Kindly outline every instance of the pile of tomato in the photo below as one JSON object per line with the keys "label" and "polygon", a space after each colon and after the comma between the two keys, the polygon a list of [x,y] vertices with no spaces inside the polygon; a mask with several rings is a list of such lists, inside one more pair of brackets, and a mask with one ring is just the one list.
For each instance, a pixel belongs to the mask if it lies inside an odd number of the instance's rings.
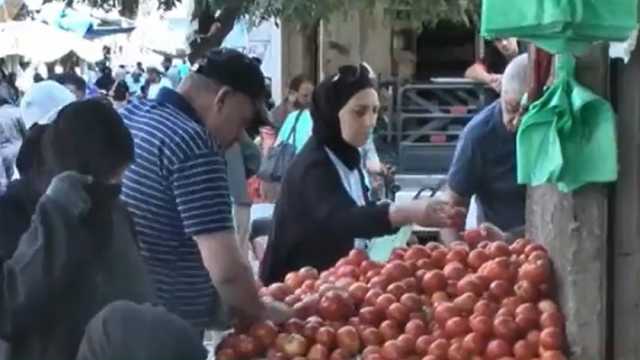
{"label": "pile of tomato", "polygon": [[410,359],[423,360],[530,359],[553,360],[566,359],[563,352],[565,348],[564,318],[553,299],[552,266],[545,247],[522,238],[511,245],[501,242],[456,242],[447,247],[437,243],[394,250],[389,262],[380,263],[369,260],[364,252],[354,250],[330,269],[321,273],[312,268],[305,268],[287,275],[284,281],[259,290],[261,296],[287,303],[295,309],[295,318],[280,326],[267,322],[254,325],[249,329],[231,334],[217,347],[217,360],[265,358],[272,359],[345,360],[349,359],[380,360]]}

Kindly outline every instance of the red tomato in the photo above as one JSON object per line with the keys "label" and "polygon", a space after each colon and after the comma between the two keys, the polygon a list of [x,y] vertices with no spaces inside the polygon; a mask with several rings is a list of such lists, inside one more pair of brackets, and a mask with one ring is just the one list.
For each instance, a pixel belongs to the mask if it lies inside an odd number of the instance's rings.
{"label": "red tomato", "polygon": [[336,347],[336,333],[334,329],[328,326],[324,326],[319,329],[316,334],[316,338],[315,339],[316,343],[320,344],[326,347],[327,349],[332,350]]}
{"label": "red tomato", "polygon": [[558,307],[552,300],[546,299],[545,300],[541,300],[538,304],[538,308],[542,313],[553,312],[557,312],[559,311]]}
{"label": "red tomato", "polygon": [[439,325],[443,326],[452,318],[460,315],[460,311],[451,303],[441,303],[435,307],[434,318]]}
{"label": "red tomato", "polygon": [[363,344],[366,346],[382,346],[385,340],[382,334],[379,329],[373,328],[368,328],[361,334]]}
{"label": "red tomato", "polygon": [[468,315],[472,314],[475,306],[479,300],[477,296],[473,293],[466,293],[456,298],[453,302],[454,306],[459,310],[461,314]]}
{"label": "red tomato", "polygon": [[560,329],[551,327],[543,330],[540,334],[539,342],[541,347],[547,350],[561,350],[564,344],[564,334]]}
{"label": "red tomato", "polygon": [[469,322],[466,318],[460,317],[455,317],[448,320],[446,324],[444,330],[446,335],[450,338],[462,337],[469,333],[471,330]]}
{"label": "red tomato", "polygon": [[385,265],[382,270],[382,274],[387,276],[393,282],[399,281],[411,276],[410,268],[404,263],[400,261],[392,261]]}
{"label": "red tomato", "polygon": [[355,310],[353,302],[345,292],[337,291],[328,291],[321,299],[318,306],[319,314],[325,319],[331,321],[344,321],[353,316]]}
{"label": "red tomato", "polygon": [[552,327],[553,328],[564,329],[564,325],[565,321],[564,317],[561,313],[556,311],[556,312],[544,312],[540,318],[540,324],[543,329]]}
{"label": "red tomato", "polygon": [[288,274],[285,277],[284,283],[288,286],[293,289],[297,289],[303,285],[304,279],[300,276],[298,272],[292,272]]}
{"label": "red tomato", "polygon": [[367,306],[375,306],[376,304],[377,299],[383,294],[382,290],[378,289],[372,289],[371,288],[365,297],[364,304]]}
{"label": "red tomato", "polygon": [[507,317],[498,317],[494,320],[493,329],[495,334],[497,338],[505,340],[511,343],[516,340],[519,336],[519,328],[517,324],[513,318]]}
{"label": "red tomato", "polygon": [[368,306],[369,307],[364,307],[360,310],[359,314],[359,318],[362,324],[374,326],[378,327],[384,319],[384,313],[376,308]]}
{"label": "red tomato", "polygon": [[491,336],[493,333],[493,324],[491,318],[481,315],[473,315],[470,320],[470,326],[472,330],[482,336],[487,337]]}
{"label": "red tomato", "polygon": [[390,294],[383,294],[377,299],[375,307],[378,310],[384,313],[386,313],[387,309],[398,300],[392,295]]}
{"label": "red tomato", "polygon": [[462,343],[454,343],[449,347],[448,354],[448,360],[467,360],[470,358],[470,354],[464,347]]}
{"label": "red tomato", "polygon": [[387,287],[386,292],[392,294],[396,299],[400,299],[406,292],[407,294],[407,289],[405,285],[403,283],[399,282],[395,282]]}
{"label": "red tomato", "polygon": [[357,282],[350,286],[348,291],[349,295],[355,304],[359,306],[360,305],[364,302],[365,298],[369,291],[370,290],[367,285],[361,282]]}
{"label": "red tomato", "polygon": [[394,303],[387,309],[386,314],[388,319],[393,320],[402,325],[406,324],[409,320],[410,312],[407,307],[399,303]]}
{"label": "red tomato", "polygon": [[363,357],[366,358],[371,355],[377,354],[379,355],[380,354],[382,349],[380,346],[375,345],[373,346],[367,346],[364,350],[362,354]]}
{"label": "red tomato", "polygon": [[457,293],[460,295],[467,293],[472,293],[478,296],[482,296],[484,292],[484,287],[476,277],[474,274],[469,274],[459,281],[457,285]]}
{"label": "red tomato", "polygon": [[424,322],[422,320],[414,319],[408,322],[405,327],[405,334],[411,335],[412,336],[417,339],[418,338],[428,333],[428,329]]}
{"label": "red tomato", "polygon": [[425,247],[421,246],[412,246],[406,253],[404,256],[404,260],[408,262],[411,261],[416,261],[416,262],[420,260],[427,259],[431,256],[429,252]]}
{"label": "red tomato", "polygon": [[338,330],[336,334],[337,343],[339,348],[352,355],[358,354],[361,348],[361,342],[357,330],[352,326],[345,326]]}
{"label": "red tomato", "polygon": [[471,252],[467,260],[467,263],[472,269],[477,270],[485,263],[491,259],[490,255],[485,250],[481,249],[476,249],[472,251]]}
{"label": "red tomato", "polygon": [[449,346],[449,342],[447,340],[443,339],[437,339],[430,346],[428,354],[433,356],[437,358],[438,359],[446,359],[448,355]]}
{"label": "red tomato", "polygon": [[274,283],[267,288],[267,293],[274,299],[278,301],[283,302],[287,296],[291,295],[293,293],[293,289],[289,286],[281,283]]}
{"label": "red tomato", "polygon": [[486,348],[487,342],[484,337],[477,333],[473,332],[465,337],[463,341],[463,346],[470,354],[475,355],[480,355],[484,354]]}
{"label": "red tomato", "polygon": [[421,283],[423,291],[428,294],[432,294],[439,291],[444,291],[447,286],[447,279],[444,273],[440,270],[433,270],[428,272],[423,278]]}
{"label": "red tomato", "polygon": [[489,290],[492,296],[497,300],[501,301],[509,296],[513,293],[513,289],[511,285],[507,281],[501,280],[496,280],[491,283]]}
{"label": "red tomato", "polygon": [[534,358],[537,353],[537,349],[532,346],[527,340],[520,340],[514,345],[513,352],[514,355],[517,360],[529,360]]}
{"label": "red tomato", "polygon": [[408,354],[412,353],[415,349],[416,343],[416,337],[406,334],[401,334],[396,340],[398,344],[402,350],[404,354]]}
{"label": "red tomato", "polygon": [[416,341],[415,351],[418,355],[422,356],[426,356],[428,354],[430,346],[435,340],[434,336],[428,335],[425,335],[418,337]]}
{"label": "red tomato", "polygon": [[252,337],[256,339],[264,348],[268,348],[274,343],[277,336],[277,328],[273,323],[269,322],[264,322],[255,324],[250,328],[249,333]]}
{"label": "red tomato", "polygon": [[316,344],[311,347],[306,357],[307,360],[325,360],[329,359],[330,353],[328,349],[327,348],[320,344]]}
{"label": "red tomato", "polygon": [[474,313],[479,315],[483,315],[488,317],[492,317],[497,313],[498,309],[498,305],[494,303],[487,300],[479,300],[477,304],[474,307]]}
{"label": "red tomato", "polygon": [[472,230],[468,230],[463,233],[463,238],[464,240],[470,247],[475,248],[484,238],[482,235],[481,231],[478,229],[470,229]]}
{"label": "red tomato", "polygon": [[486,353],[486,358],[490,360],[495,360],[499,359],[503,357],[508,357],[512,355],[512,349],[508,342],[504,340],[500,339],[496,339],[489,342],[487,346]]}
{"label": "red tomato", "polygon": [[469,255],[469,253],[466,249],[462,248],[452,248],[446,258],[445,258],[447,263],[456,262],[458,262],[462,264],[466,264],[466,261]]}
{"label": "red tomato", "polygon": [[399,326],[396,322],[389,320],[385,320],[380,326],[379,330],[383,336],[387,341],[391,340],[395,340],[401,333],[400,327]]}
{"label": "red tomato", "polygon": [[508,245],[506,243],[499,241],[495,241],[497,242],[494,242],[489,245],[488,252],[491,257],[495,259],[502,257],[509,257],[511,256],[511,252]]}
{"label": "red tomato", "polygon": [[400,303],[406,307],[410,312],[415,312],[421,310],[423,307],[422,301],[421,299],[417,294],[413,293],[408,293],[403,295],[400,299]]}
{"label": "red tomato", "polygon": [[551,265],[549,260],[537,260],[534,262],[527,262],[519,269],[518,280],[526,280],[534,285],[538,286],[549,283],[551,279]]}
{"label": "red tomato", "polygon": [[381,354],[384,358],[389,360],[394,359],[400,359],[407,354],[405,351],[396,340],[391,340],[386,342],[382,348]]}
{"label": "red tomato", "polygon": [[336,349],[331,355],[329,359],[330,360],[350,360],[352,357],[352,355],[342,349]]}
{"label": "red tomato", "polygon": [[542,360],[565,360],[567,359],[562,352],[558,351],[547,351],[543,352],[540,358]]}
{"label": "red tomato", "polygon": [[458,281],[462,279],[466,274],[466,270],[464,266],[459,262],[455,261],[453,262],[447,263],[443,270],[445,277],[449,280],[453,280]]}

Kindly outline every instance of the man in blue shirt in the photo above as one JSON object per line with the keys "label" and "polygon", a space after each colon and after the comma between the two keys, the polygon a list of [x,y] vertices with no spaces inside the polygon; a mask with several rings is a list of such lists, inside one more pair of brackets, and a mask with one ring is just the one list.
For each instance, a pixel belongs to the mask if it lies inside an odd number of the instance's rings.
{"label": "man in blue shirt", "polygon": [[500,99],[495,102],[474,117],[464,130],[455,153],[448,177],[448,198],[458,206],[468,207],[471,197],[475,195],[481,216],[481,222],[488,222],[507,232],[521,232],[524,225],[526,187],[517,184],[516,171],[516,131],[521,114],[521,100],[527,90],[528,60],[526,54],[517,57],[509,64],[503,76]]}
{"label": "man in blue shirt", "polygon": [[290,316],[289,309],[278,303],[263,303],[258,296],[252,272],[236,241],[224,153],[239,137],[256,114],[264,93],[264,78],[259,68],[248,57],[237,51],[226,49],[217,49],[212,51],[197,71],[187,76],[176,91],[169,88],[161,89],[156,100],[136,102],[123,109],[122,116],[133,135],[135,146],[135,162],[126,172],[123,183],[123,197],[133,217],[136,233],[141,245],[141,252],[155,284],[157,296],[164,307],[188,321],[197,329],[227,327],[231,320],[250,322],[269,319],[279,323]]}

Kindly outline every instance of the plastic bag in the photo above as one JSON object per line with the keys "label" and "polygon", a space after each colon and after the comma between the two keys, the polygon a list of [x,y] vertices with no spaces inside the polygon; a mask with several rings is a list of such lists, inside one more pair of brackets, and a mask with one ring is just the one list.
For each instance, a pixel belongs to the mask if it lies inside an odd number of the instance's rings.
{"label": "plastic bag", "polygon": [[617,178],[617,151],[615,127],[615,115],[609,103],[578,83],[574,78],[575,62],[572,56],[565,55],[559,56],[556,73],[558,77],[556,81],[539,100],[533,103],[523,118],[517,134],[517,171],[518,183],[536,186],[545,183],[556,183],[561,191],[570,192],[588,183],[614,182]]}
{"label": "plastic bag", "polygon": [[404,226],[395,234],[371,239],[367,251],[370,258],[372,260],[380,262],[384,262],[388,260],[393,250],[400,247],[406,247],[412,233],[412,226]]}

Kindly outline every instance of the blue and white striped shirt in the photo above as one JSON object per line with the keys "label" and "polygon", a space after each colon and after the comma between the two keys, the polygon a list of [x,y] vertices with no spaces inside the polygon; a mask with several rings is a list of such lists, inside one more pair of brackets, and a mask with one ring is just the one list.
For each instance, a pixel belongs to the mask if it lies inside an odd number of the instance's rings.
{"label": "blue and white striped shirt", "polygon": [[141,244],[141,251],[155,283],[158,298],[167,309],[177,314],[199,329],[211,324],[219,307],[217,296],[208,272],[203,264],[194,236],[233,229],[233,224],[225,161],[223,155],[217,148],[191,106],[181,95],[170,89],[162,89],[155,101],[138,101],[123,109],[121,114],[134,139],[136,160],[126,172],[123,183],[123,197],[133,217],[136,233]]}

